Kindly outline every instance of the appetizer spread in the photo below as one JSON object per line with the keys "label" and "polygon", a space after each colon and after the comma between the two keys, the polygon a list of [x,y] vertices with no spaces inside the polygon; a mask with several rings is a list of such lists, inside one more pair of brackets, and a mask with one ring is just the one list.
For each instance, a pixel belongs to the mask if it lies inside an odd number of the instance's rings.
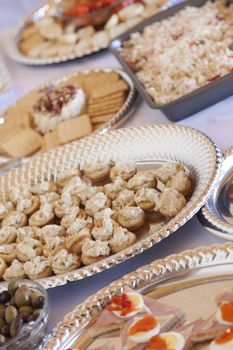
{"label": "appetizer spread", "polygon": [[[115,11],[105,23],[99,26],[95,27],[96,17],[85,18],[85,26],[81,28],[77,25],[77,17],[90,14],[96,9],[95,1],[84,1],[86,4],[79,2],[75,8],[68,15],[76,16],[75,20],[58,18],[52,14],[48,13],[37,22],[28,21],[25,26],[20,32],[18,46],[21,52],[31,58],[75,57],[80,57],[84,55],[107,47],[112,39],[126,31],[145,19],[152,16],[156,13],[160,11],[167,1],[163,0],[143,0],[135,2],[133,1],[122,1],[121,5],[116,7]],[[106,2],[104,1],[98,1],[98,8]],[[112,1],[107,1],[110,6]]]}
{"label": "appetizer spread", "polygon": [[56,84],[52,84],[38,90],[33,91],[18,101],[13,106],[8,108],[3,114],[5,121],[0,127],[0,154],[4,156],[13,157],[25,157],[31,155],[39,150],[46,151],[59,146],[78,139],[89,134],[93,131],[103,127],[108,122],[114,118],[124,105],[129,95],[129,86],[117,71],[92,71],[85,73],[80,73],[73,75],[66,79],[62,79]]}
{"label": "appetizer spread", "polygon": [[194,349],[217,350],[233,350],[233,290],[230,289],[217,297],[215,303],[215,309],[214,314],[207,319],[200,318],[193,321],[190,321],[182,309],[177,307],[171,306],[166,303],[158,301],[143,295],[135,291],[127,290],[122,294],[114,296],[92,324],[86,328],[85,332],[78,338],[72,350],[163,350],[190,350]]}
{"label": "appetizer spread", "polygon": [[233,71],[233,44],[232,35],[233,5],[222,0],[218,0],[213,2],[208,1],[201,7],[188,6],[178,12],[174,15],[163,20],[144,27],[142,33],[132,33],[130,39],[124,43],[124,47],[121,50],[121,54],[127,62],[156,104],[161,105],[171,102]]}
{"label": "appetizer spread", "polygon": [[132,245],[143,236],[150,233],[150,223],[157,222],[161,226],[176,215],[185,205],[192,192],[192,183],[182,164],[167,162],[155,169],[140,171],[134,162],[121,163],[107,162],[99,161],[84,165],[82,169],[76,169],[68,170],[57,175],[56,182],[44,182],[33,185],[22,184],[9,190],[9,200],[0,204],[1,227],[0,232],[0,277],[7,281],[16,278],[29,278],[33,280],[50,276],[54,274],[62,274],[99,261]]}

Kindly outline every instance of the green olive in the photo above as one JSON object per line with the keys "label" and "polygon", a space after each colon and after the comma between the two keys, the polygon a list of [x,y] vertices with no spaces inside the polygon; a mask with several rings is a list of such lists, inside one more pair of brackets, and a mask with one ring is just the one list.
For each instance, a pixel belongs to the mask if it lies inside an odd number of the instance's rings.
{"label": "green olive", "polygon": [[6,343],[7,339],[7,338],[2,335],[0,335],[0,346],[4,345]]}
{"label": "green olive", "polygon": [[12,297],[9,303],[11,305],[16,306],[15,300],[15,296],[12,296]]}
{"label": "green olive", "polygon": [[18,289],[15,295],[15,302],[16,304],[19,308],[23,306],[30,306],[31,302],[30,300],[30,296],[28,292],[26,291],[20,291],[18,294],[19,289]]}
{"label": "green olive", "polygon": [[16,317],[12,323],[11,322],[10,330],[10,334],[11,338],[12,338],[18,335],[19,332],[22,326],[23,322],[23,320],[17,317],[17,319]]}
{"label": "green olive", "polygon": [[17,310],[14,306],[11,305],[7,307],[5,313],[5,318],[8,325],[10,325],[14,320],[17,316],[18,315],[18,311]]}
{"label": "green olive", "polygon": [[14,295],[16,291],[19,287],[19,285],[17,281],[11,280],[10,282],[9,280],[8,287],[8,292],[12,295]]}
{"label": "green olive", "polygon": [[4,304],[0,304],[0,319],[5,319],[5,314],[6,306]]}
{"label": "green olive", "polygon": [[35,311],[34,310],[32,307],[28,306],[23,306],[19,308],[19,313],[27,313],[31,314]]}
{"label": "green olive", "polygon": [[33,320],[35,320],[39,317],[43,310],[41,309],[35,309],[33,313]]}

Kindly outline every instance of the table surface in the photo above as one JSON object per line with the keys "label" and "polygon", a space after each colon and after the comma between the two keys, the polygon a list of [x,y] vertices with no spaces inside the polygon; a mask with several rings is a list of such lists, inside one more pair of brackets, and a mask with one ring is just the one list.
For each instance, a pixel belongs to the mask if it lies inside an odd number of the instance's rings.
{"label": "table surface", "polygon": [[[212,235],[201,226],[196,217],[194,217],[180,229],[162,242],[143,253],[111,269],[80,281],[69,283],[67,285],[48,290],[51,305],[49,323],[50,329],[78,304],[85,300],[88,296],[93,294],[101,288],[108,285],[128,272],[134,271],[139,267],[152,261],[183,250],[190,249],[203,245],[209,245],[215,243],[223,243],[223,240]],[[9,59],[5,53],[4,48],[10,34],[10,26],[14,24],[34,6],[38,4],[39,0],[7,0],[9,1],[0,0],[1,9],[0,14],[0,52],[8,70],[12,81],[12,89],[6,93],[0,96],[0,112],[21,96],[32,89],[45,82],[61,75],[83,69],[101,67],[118,67],[119,65],[115,58],[107,51],[102,52],[89,57],[62,64],[40,67],[26,66],[16,63]],[[196,128],[205,133],[215,141],[222,151],[232,145],[232,135],[230,131],[233,129],[233,96],[219,103],[200,112],[180,122],[180,124]],[[142,101],[131,118],[121,127],[127,127],[145,124],[170,123],[166,117],[159,111],[151,109]],[[17,5],[17,12],[15,8]]]}

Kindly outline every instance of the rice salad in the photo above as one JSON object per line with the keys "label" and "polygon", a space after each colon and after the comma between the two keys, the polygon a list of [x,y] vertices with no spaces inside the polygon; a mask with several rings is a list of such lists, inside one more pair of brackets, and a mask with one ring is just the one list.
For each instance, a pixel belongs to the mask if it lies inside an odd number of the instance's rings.
{"label": "rice salad", "polygon": [[131,34],[131,38],[125,43],[121,53],[129,65],[136,73],[137,77],[157,104],[162,105],[175,100],[233,71],[233,5],[226,6],[224,0],[218,0],[214,2],[208,1],[201,7],[188,6],[174,15],[168,18],[145,27],[142,33],[135,33]]}

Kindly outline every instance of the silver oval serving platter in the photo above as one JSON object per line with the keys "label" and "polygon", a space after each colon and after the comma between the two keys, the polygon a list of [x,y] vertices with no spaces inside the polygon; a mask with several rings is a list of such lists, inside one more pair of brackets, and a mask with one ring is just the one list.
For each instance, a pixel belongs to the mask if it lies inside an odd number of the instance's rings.
{"label": "silver oval serving platter", "polygon": [[[54,56],[50,57],[31,57],[23,53],[19,48],[19,41],[22,30],[26,27],[28,23],[36,23],[47,16],[52,16],[56,15],[57,10],[56,6],[59,5],[60,0],[52,0],[46,2],[41,6],[35,9],[22,20],[16,27],[13,31],[7,46],[6,48],[9,56],[15,61],[21,63],[31,65],[44,65],[53,64],[61,62],[64,62],[96,53],[102,50],[107,48],[110,43],[112,39],[110,34],[108,33],[109,39],[106,43],[106,40],[96,46],[96,40],[93,45],[85,47],[81,49],[71,51],[67,49]],[[155,13],[161,10],[161,11],[175,4],[181,0],[171,0],[166,3],[161,0],[161,8],[158,1],[156,6],[158,7],[157,11],[152,12],[151,16]],[[136,17],[129,19],[128,23],[124,22],[120,23],[120,25],[124,25],[124,31],[126,31],[130,28],[134,26],[137,22],[132,22],[137,19]],[[144,17],[142,17],[140,22],[144,21]],[[99,30],[94,33],[100,32]],[[115,36],[118,35],[117,31]],[[121,31],[122,34],[122,28]]]}
{"label": "silver oval serving platter", "polygon": [[[22,166],[0,177],[0,192],[3,198],[6,199],[10,188],[23,182],[34,184],[45,180],[56,179],[58,174],[64,170],[80,167],[82,169],[85,163],[95,162],[99,159],[118,161],[135,161],[140,169],[156,168],[163,162],[169,161],[183,163],[190,174],[194,185],[193,192],[185,207],[173,218],[167,222],[151,222],[135,244],[94,264],[60,275],[51,276],[40,280],[44,287],[49,288],[64,284],[68,281],[78,280],[96,274],[124,261],[144,251],[167,237],[183,225],[201,208],[211,192],[217,178],[221,161],[221,155],[218,149],[208,137],[194,129],[176,125],[153,125],[121,129],[101,135],[99,134],[90,136],[38,156]],[[0,288],[4,287],[3,281]]]}
{"label": "silver oval serving platter", "polygon": [[205,205],[199,213],[198,217],[200,221],[204,226],[208,230],[212,233],[219,237],[229,240],[233,241],[233,205],[228,198],[228,194],[230,186],[233,181],[233,148],[229,149],[231,150],[225,152],[223,156],[223,160],[221,168],[220,174],[217,180],[216,185]]}
{"label": "silver oval serving platter", "polygon": [[[117,339],[117,335],[112,334],[94,338],[90,340],[87,336],[86,327],[92,323],[98,316],[105,306],[114,295],[121,293],[130,288],[139,292],[153,299],[157,299],[170,305],[181,308],[186,314],[187,319],[191,322],[200,318],[207,318],[216,311],[215,297],[219,294],[223,293],[226,289],[233,286],[233,243],[226,243],[222,245],[215,245],[208,247],[202,247],[192,250],[183,251],[180,254],[172,255],[164,259],[158,260],[140,268],[135,272],[126,275],[122,278],[112,283],[89,298],[83,303],[79,305],[70,313],[65,316],[62,322],[58,323],[43,345],[43,350],[64,350],[69,348],[75,350],[87,350],[96,348],[101,349],[101,345],[107,344],[113,344],[111,349],[120,350]],[[198,349],[206,349],[206,343],[203,347],[198,347]]]}

